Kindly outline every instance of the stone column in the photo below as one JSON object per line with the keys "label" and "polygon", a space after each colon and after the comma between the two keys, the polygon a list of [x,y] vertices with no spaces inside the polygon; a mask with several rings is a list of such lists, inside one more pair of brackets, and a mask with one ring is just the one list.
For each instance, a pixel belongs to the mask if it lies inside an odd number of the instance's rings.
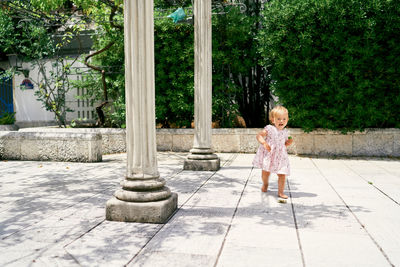
{"label": "stone column", "polygon": [[160,178],[157,163],[155,119],[155,89],[154,66],[154,33],[153,10],[153,0],[124,0],[125,75],[126,111],[126,130],[127,170],[125,179],[121,183],[122,188],[116,191],[111,199],[106,203],[106,219],[114,221],[144,222],[153,223],[165,223],[177,207],[177,194],[171,192],[165,185],[165,180]]}
{"label": "stone column", "polygon": [[211,12],[211,0],[194,0],[194,19],[195,41],[195,83],[194,120],[195,128],[194,145],[184,163],[184,170],[218,170],[220,166],[220,161],[217,155],[213,154],[211,147],[212,127],[211,129],[212,117],[212,35]]}

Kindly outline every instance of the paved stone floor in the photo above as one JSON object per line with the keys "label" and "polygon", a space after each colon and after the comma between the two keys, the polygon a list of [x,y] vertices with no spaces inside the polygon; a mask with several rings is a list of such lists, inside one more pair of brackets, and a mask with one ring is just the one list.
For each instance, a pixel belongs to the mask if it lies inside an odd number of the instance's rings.
{"label": "paved stone floor", "polygon": [[216,172],[195,172],[182,170],[185,153],[159,153],[159,172],[173,192],[178,193],[178,209],[167,224],[150,224],[111,222],[105,220],[105,203],[119,187],[119,181],[125,176],[126,154],[106,155],[101,163],[83,163],[8,161],[0,161],[0,266],[272,266],[400,266],[400,161],[392,159],[329,159],[290,156],[292,174],[288,180],[286,192],[290,197],[286,204],[278,203],[277,195],[277,176],[271,176],[269,193],[261,193],[260,170],[252,168],[251,164],[254,154],[220,154],[222,168]]}

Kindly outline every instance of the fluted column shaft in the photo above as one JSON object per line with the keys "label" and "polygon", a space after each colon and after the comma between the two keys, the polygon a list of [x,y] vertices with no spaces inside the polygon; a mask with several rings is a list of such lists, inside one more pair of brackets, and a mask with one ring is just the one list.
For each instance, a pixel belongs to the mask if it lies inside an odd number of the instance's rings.
{"label": "fluted column shaft", "polygon": [[156,151],[155,114],[155,89],[154,66],[154,33],[153,10],[153,1],[133,0],[125,1],[124,31],[125,41],[125,88],[126,104],[127,164],[127,178],[155,177],[158,176],[157,158]]}
{"label": "fluted column shaft", "polygon": [[189,170],[218,170],[220,165],[220,161],[217,155],[213,154],[213,150],[211,148],[212,126],[212,34],[211,11],[211,0],[194,0],[194,17],[195,45],[194,51],[195,53],[195,64],[194,83],[195,87],[194,104],[194,118],[195,130],[193,147],[184,163],[184,169]]}
{"label": "fluted column shaft", "polygon": [[121,183],[122,189],[117,190],[112,198],[106,203],[106,219],[116,221],[162,223],[166,222],[177,206],[177,195],[171,192],[165,185],[165,180],[159,177],[157,162],[155,119],[155,87],[154,64],[154,32],[153,9],[153,0],[124,0],[125,85],[126,103],[126,135],[127,167],[125,179]]}
{"label": "fluted column shaft", "polygon": [[211,149],[211,143],[212,103],[212,35],[211,12],[211,0],[196,0],[194,3],[194,18],[195,30],[194,34],[195,60],[194,86],[195,84],[194,113],[195,130],[194,144],[193,148],[207,149]]}

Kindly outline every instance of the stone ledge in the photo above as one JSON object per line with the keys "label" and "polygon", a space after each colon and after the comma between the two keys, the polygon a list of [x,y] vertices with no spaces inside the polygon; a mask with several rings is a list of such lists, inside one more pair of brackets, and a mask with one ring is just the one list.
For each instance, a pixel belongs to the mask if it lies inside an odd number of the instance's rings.
{"label": "stone ledge", "polygon": [[105,154],[121,153],[126,152],[126,144],[125,129],[111,128],[69,128],[47,127],[35,127],[33,128],[23,128],[18,131],[21,132],[35,132],[58,133],[69,133],[69,134],[73,133],[96,134],[100,134],[102,138],[101,137],[102,149],[102,153]]}
{"label": "stone ledge", "polygon": [[20,128],[17,125],[13,124],[9,125],[0,125],[0,131],[16,131]]}
{"label": "stone ledge", "polygon": [[288,149],[289,153],[309,155],[332,156],[373,156],[396,157],[400,157],[400,129],[389,128],[391,129],[367,129],[362,132],[356,132],[344,134],[338,131],[326,130],[319,129],[309,133],[304,132],[300,129],[289,129],[291,135],[293,136],[294,144]]}
{"label": "stone ledge", "polygon": [[[289,131],[294,140],[294,144],[288,148],[289,154],[331,156],[386,156],[400,157],[400,129],[367,129],[362,132],[357,132],[345,134],[337,131],[319,129],[309,133],[306,133],[300,129],[296,128],[288,128]],[[241,128],[223,129],[212,129],[212,147],[215,152],[246,153],[255,153],[259,145],[255,138],[257,133],[263,129],[259,128]],[[125,129],[104,128],[69,128],[65,129],[55,128],[27,128],[18,131],[33,131],[95,133],[100,133],[102,136],[102,148],[104,154],[126,152]],[[157,129],[157,150],[164,151],[189,152],[193,145],[194,129]]]}
{"label": "stone ledge", "polygon": [[22,160],[45,161],[61,161],[84,162],[98,162],[102,160],[101,138],[102,138],[100,133],[68,133],[46,132],[25,132],[21,131],[13,132],[4,131],[0,133],[0,159],[5,160]]}
{"label": "stone ledge", "polygon": [[[289,154],[327,156],[373,156],[396,157],[400,157],[400,129],[367,129],[362,132],[357,132],[344,134],[338,131],[319,129],[306,134],[302,129],[294,128],[288,128],[290,134],[294,140],[293,145],[288,148]],[[254,153],[258,150],[259,145],[255,137],[262,128],[236,128],[234,129],[212,129],[212,148],[217,152]],[[157,129],[157,143],[158,149],[163,148],[167,150],[188,152],[192,146],[193,142],[194,129]]]}

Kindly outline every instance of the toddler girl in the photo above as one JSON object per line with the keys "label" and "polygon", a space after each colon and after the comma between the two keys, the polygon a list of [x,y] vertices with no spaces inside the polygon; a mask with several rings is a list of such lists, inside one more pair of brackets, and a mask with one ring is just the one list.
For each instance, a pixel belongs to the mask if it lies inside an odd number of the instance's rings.
{"label": "toddler girl", "polygon": [[288,110],[282,106],[276,106],[270,111],[269,118],[272,125],[267,125],[262,131],[257,134],[256,138],[260,144],[260,145],[253,161],[254,166],[262,169],[262,178],[263,184],[261,188],[262,192],[267,192],[270,173],[276,173],[278,176],[278,197],[285,199],[289,197],[283,193],[285,184],[286,175],[290,175],[290,166],[286,146],[292,145],[293,139],[289,138],[287,129],[285,129],[288,121]]}

